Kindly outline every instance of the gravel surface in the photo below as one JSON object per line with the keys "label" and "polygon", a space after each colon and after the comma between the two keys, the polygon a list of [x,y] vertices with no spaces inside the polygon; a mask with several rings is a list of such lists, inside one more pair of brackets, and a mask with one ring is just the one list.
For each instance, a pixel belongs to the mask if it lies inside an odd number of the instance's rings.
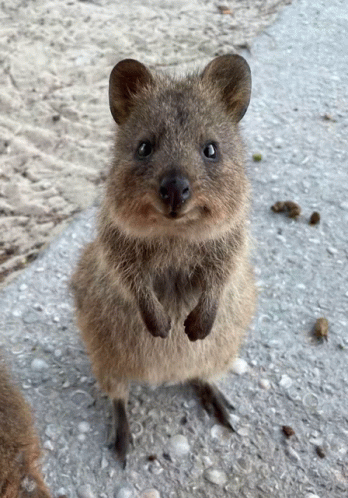
{"label": "gravel surface", "polygon": [[[347,265],[348,211],[347,191],[348,71],[348,8],[345,0],[299,0],[283,10],[276,23],[257,39],[250,53],[245,51],[253,73],[253,100],[244,121],[244,134],[250,153],[250,175],[254,188],[253,232],[255,239],[255,263],[260,295],[258,312],[235,371],[219,382],[220,387],[235,407],[230,420],[237,433],[227,433],[205,414],[188,389],[176,386],[153,388],[134,385],[128,404],[134,443],[125,472],[119,468],[106,446],[110,407],[97,388],[77,330],[73,323],[72,304],[66,285],[81,247],[93,232],[95,209],[84,212],[23,274],[0,293],[0,343],[7,352],[14,373],[33,408],[44,449],[43,472],[54,495],[65,494],[70,498],[217,498],[221,497],[266,498],[342,498],[348,495],[348,343],[347,335],[348,279]],[[302,207],[299,219],[290,219],[283,213],[273,213],[270,208],[276,201],[293,200]],[[328,340],[314,337],[313,330],[316,320],[324,316],[329,322]],[[314,210],[321,214],[320,224],[310,226],[309,219]],[[290,426],[295,434],[286,438],[282,426]],[[252,154],[261,154],[261,162],[252,161]]]}

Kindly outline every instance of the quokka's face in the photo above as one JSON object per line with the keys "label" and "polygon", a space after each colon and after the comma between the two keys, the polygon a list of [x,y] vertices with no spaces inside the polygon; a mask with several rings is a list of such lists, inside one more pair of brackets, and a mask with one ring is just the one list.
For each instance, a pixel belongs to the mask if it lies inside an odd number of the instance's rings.
{"label": "quokka's face", "polygon": [[108,183],[107,198],[114,220],[123,231],[136,237],[179,236],[187,239],[202,240],[224,232],[240,219],[244,212],[248,197],[248,183],[245,176],[243,162],[243,152],[236,119],[228,113],[219,93],[201,76],[177,82],[161,78],[154,79],[147,73],[151,81],[133,98],[125,119],[121,120],[116,139],[115,156]]}

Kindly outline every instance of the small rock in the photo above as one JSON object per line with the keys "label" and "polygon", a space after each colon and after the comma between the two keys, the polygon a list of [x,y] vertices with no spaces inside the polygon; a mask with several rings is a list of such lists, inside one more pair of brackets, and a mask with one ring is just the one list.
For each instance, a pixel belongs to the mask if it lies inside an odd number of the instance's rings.
{"label": "small rock", "polygon": [[43,448],[47,450],[52,451],[54,450],[54,447],[51,441],[50,440],[46,440],[43,444]]}
{"label": "small rock", "polygon": [[327,251],[330,255],[336,255],[338,252],[339,251],[335,248],[333,247],[329,247],[328,246]]}
{"label": "small rock", "polygon": [[267,390],[270,389],[271,385],[270,381],[267,379],[260,379],[259,382],[259,386],[263,389]]}
{"label": "small rock", "polygon": [[233,363],[231,369],[232,372],[238,375],[241,375],[245,373],[248,369],[248,365],[246,361],[240,358],[237,358]]}
{"label": "small rock", "polygon": [[45,434],[48,438],[55,440],[54,441],[58,439],[59,433],[58,429],[54,424],[50,424],[46,427]]}
{"label": "small rock", "polygon": [[116,490],[115,498],[132,498],[134,497],[134,493],[132,488],[129,486],[125,485],[118,488],[117,492]]}
{"label": "small rock", "polygon": [[83,421],[78,424],[78,431],[81,433],[86,433],[90,431],[90,424],[87,422]]}
{"label": "small rock", "polygon": [[212,468],[210,468],[205,470],[204,475],[205,479],[212,483],[217,485],[222,486],[227,482],[227,475],[222,471]]}
{"label": "small rock", "polygon": [[211,437],[214,439],[222,440],[226,440],[231,434],[231,432],[228,428],[223,426],[219,424],[215,424],[211,429]]}
{"label": "small rock", "polygon": [[187,454],[190,450],[190,446],[186,437],[182,435],[176,435],[171,438],[169,446],[172,451],[175,455],[180,456]]}
{"label": "small rock", "polygon": [[304,497],[307,498],[320,498],[318,495],[310,493],[311,494],[308,494]]}
{"label": "small rock", "polygon": [[239,435],[243,437],[245,437],[249,436],[249,429],[246,427],[242,427],[238,429],[237,430],[238,435]]}
{"label": "small rock", "polygon": [[292,447],[288,446],[285,452],[290,459],[293,463],[300,463],[301,461],[300,457],[298,454]]}
{"label": "small rock", "polygon": [[81,435],[80,433],[77,437],[77,438],[80,442],[84,442],[86,440],[86,436],[83,432]]}
{"label": "small rock", "polygon": [[77,490],[77,494],[79,498],[95,498],[95,496],[91,489],[92,488],[88,485],[81,485]]}
{"label": "small rock", "polygon": [[140,495],[139,498],[160,498],[160,493],[155,489],[150,489],[148,490],[147,490]]}
{"label": "small rock", "polygon": [[24,291],[28,289],[28,286],[25,284],[21,284],[19,288],[19,289],[21,292]]}
{"label": "small rock", "polygon": [[280,386],[286,388],[290,388],[292,385],[292,379],[288,376],[285,373],[284,376],[283,374],[279,383]]}
{"label": "small rock", "polygon": [[39,319],[39,317],[37,313],[32,311],[29,311],[23,315],[23,322],[27,324],[31,324],[37,322]]}
{"label": "small rock", "polygon": [[31,363],[31,367],[33,370],[40,371],[45,370],[49,368],[49,365],[43,360],[39,358],[35,358]]}
{"label": "small rock", "polygon": [[58,498],[62,497],[66,497],[67,493],[65,489],[66,488],[61,487],[63,488],[58,489],[57,494]]}

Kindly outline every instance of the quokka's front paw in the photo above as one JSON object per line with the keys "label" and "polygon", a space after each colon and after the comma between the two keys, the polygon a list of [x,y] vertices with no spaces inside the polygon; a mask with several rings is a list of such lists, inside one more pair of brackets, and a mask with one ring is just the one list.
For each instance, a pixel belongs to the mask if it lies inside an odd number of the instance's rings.
{"label": "quokka's front paw", "polygon": [[186,319],[184,323],[185,331],[190,341],[203,340],[210,333],[214,322],[215,317],[215,313],[211,314],[207,313],[202,313],[199,307],[192,310]]}
{"label": "quokka's front paw", "polygon": [[149,314],[143,313],[143,319],[146,326],[149,331],[154,337],[158,337],[165,338],[167,337],[170,331],[171,327],[171,318],[164,313],[160,316],[148,313]]}

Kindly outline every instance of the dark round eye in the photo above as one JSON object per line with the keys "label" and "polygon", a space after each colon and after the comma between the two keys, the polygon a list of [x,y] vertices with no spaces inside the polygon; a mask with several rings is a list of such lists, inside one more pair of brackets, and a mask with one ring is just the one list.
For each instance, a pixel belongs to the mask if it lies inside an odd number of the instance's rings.
{"label": "dark round eye", "polygon": [[138,157],[142,159],[150,156],[153,150],[152,143],[151,145],[150,141],[146,140],[146,141],[141,142],[138,148],[137,153]]}
{"label": "dark round eye", "polygon": [[212,143],[209,143],[204,146],[203,151],[204,156],[209,159],[216,159],[217,157],[217,146]]}

